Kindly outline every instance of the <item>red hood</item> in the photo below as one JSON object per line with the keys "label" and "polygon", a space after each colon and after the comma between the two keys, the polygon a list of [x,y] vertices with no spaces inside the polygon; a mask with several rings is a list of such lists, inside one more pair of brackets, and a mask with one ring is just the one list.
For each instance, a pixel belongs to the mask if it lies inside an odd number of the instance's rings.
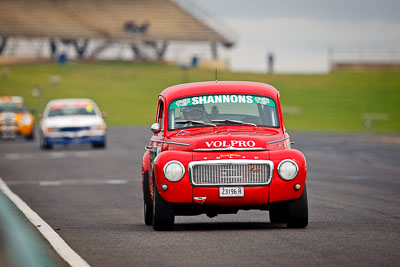
{"label": "red hood", "polygon": [[253,129],[250,132],[248,129],[244,130],[237,130],[227,129],[215,130],[211,128],[207,130],[189,129],[178,131],[164,141],[186,144],[190,146],[185,145],[179,146],[174,145],[172,149],[187,150],[191,151],[196,150],[204,151],[211,150],[276,150],[276,143],[272,144],[268,144],[268,142],[275,141],[283,138],[285,136],[277,130]]}

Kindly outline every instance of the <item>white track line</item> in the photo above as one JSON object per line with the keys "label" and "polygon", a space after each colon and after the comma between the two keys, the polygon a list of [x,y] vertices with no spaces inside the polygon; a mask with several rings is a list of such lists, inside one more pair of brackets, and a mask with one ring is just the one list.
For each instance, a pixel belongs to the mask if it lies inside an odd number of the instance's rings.
{"label": "white track line", "polygon": [[[74,267],[77,266],[82,267],[91,266],[73,250],[69,246],[43,219],[24,202],[21,198],[11,191],[4,181],[0,178],[0,189],[16,206],[42,234],[56,251],[69,265]],[[40,225],[40,227],[36,226]]]}
{"label": "white track line", "polygon": [[21,159],[21,158],[20,154],[12,154],[10,153],[5,155],[6,159],[11,160],[17,160]]}
{"label": "white track line", "polygon": [[42,180],[36,181],[32,180],[24,181],[7,181],[7,184],[12,186],[17,185],[29,185],[50,186],[54,186],[75,185],[116,185],[127,184],[130,182],[126,179],[113,179],[109,180],[93,179],[76,179],[72,180]]}

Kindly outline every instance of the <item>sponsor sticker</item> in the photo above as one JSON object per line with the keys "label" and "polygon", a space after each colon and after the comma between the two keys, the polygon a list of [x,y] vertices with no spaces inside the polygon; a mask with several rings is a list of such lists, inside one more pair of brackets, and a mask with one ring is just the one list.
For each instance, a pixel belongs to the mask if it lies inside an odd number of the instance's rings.
{"label": "sponsor sticker", "polygon": [[181,107],[189,105],[191,101],[190,98],[184,98],[186,99],[181,99],[174,102],[176,102],[176,106],[179,107]]}
{"label": "sponsor sticker", "polygon": [[225,103],[234,103],[251,104],[255,104],[266,105],[275,107],[275,102],[271,99],[267,97],[248,95],[231,94],[227,95],[214,95],[196,96],[188,98],[180,99],[172,102],[169,107],[169,110],[171,110],[182,107],[187,106],[202,104]]}
{"label": "sponsor sticker", "polygon": [[256,146],[256,145],[255,141],[251,140],[246,141],[244,140],[234,140],[228,141],[224,140],[222,141],[216,140],[218,141],[206,141],[205,143],[209,148],[213,147],[217,148],[236,147],[251,148]]}
{"label": "sponsor sticker", "polygon": [[91,104],[87,104],[86,107],[86,111],[90,113],[91,112],[93,111],[93,106]]}
{"label": "sponsor sticker", "polygon": [[207,197],[194,197],[194,201],[195,199],[196,203],[201,204],[203,204],[205,201]]}
{"label": "sponsor sticker", "polygon": [[92,103],[88,102],[71,102],[67,103],[56,103],[51,105],[50,108],[51,110],[56,109],[73,108],[84,108],[89,112],[93,111],[94,107],[93,107]]}
{"label": "sponsor sticker", "polygon": [[56,103],[58,104],[54,104],[50,106],[50,110],[58,109],[62,109],[66,107],[66,104],[62,103],[63,104],[59,103]]}
{"label": "sponsor sticker", "polygon": [[231,154],[220,154],[221,159],[222,158],[227,157],[229,158],[240,157],[242,156],[238,154],[229,153]]}
{"label": "sponsor sticker", "polygon": [[190,132],[183,130],[180,131],[176,134],[179,135],[183,135]]}

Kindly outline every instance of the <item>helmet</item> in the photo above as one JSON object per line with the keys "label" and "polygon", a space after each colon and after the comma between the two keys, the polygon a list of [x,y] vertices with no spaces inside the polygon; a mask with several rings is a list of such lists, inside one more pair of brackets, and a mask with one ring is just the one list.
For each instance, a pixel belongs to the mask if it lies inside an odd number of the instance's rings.
{"label": "helmet", "polygon": [[198,104],[196,105],[192,105],[181,107],[181,111],[184,112],[189,112],[193,110],[197,110],[204,111],[205,109],[204,104]]}
{"label": "helmet", "polygon": [[186,119],[189,120],[202,120],[204,116],[205,110],[205,108],[203,104],[199,104],[197,105],[193,105],[182,107],[181,106],[181,111]]}

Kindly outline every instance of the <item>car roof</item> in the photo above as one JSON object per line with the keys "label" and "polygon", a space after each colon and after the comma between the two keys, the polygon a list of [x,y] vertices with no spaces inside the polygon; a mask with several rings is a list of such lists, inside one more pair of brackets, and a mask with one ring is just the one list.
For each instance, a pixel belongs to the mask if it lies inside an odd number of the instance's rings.
{"label": "car roof", "polygon": [[189,96],[205,94],[233,94],[252,94],[268,96],[274,99],[278,97],[279,93],[277,89],[270,85],[263,83],[257,82],[235,81],[215,81],[211,82],[201,82],[181,84],[172,86],[167,88],[160,93],[160,97],[161,95],[167,103],[168,102],[178,98]]}
{"label": "car roof", "polygon": [[0,103],[23,103],[24,101],[23,97],[19,96],[0,96]]}
{"label": "car roof", "polygon": [[85,102],[90,102],[94,103],[94,101],[90,99],[86,98],[65,98],[61,99],[54,99],[49,101],[49,104],[53,104],[66,103]]}

